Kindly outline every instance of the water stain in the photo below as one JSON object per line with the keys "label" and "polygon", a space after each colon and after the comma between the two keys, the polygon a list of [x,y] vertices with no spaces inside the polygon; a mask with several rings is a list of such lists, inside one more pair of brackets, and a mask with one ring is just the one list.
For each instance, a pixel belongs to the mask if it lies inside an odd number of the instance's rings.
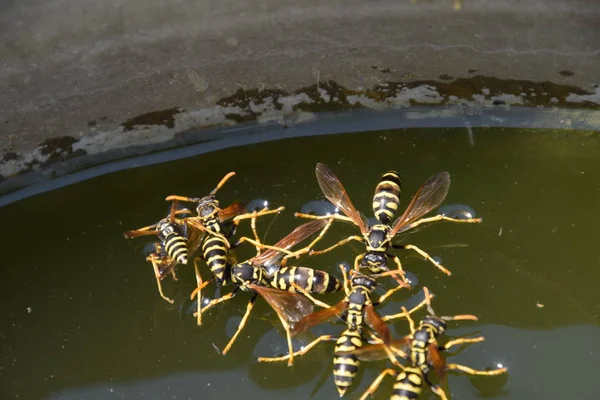
{"label": "water stain", "polygon": [[122,125],[125,131],[133,130],[135,126],[140,125],[164,125],[169,128],[173,128],[175,124],[174,116],[182,111],[182,110],[176,107],[175,108],[164,110],[151,112],[137,116],[124,122]]}
{"label": "water stain", "polygon": [[72,145],[79,140],[70,136],[61,136],[47,139],[40,144],[38,148],[40,155],[47,156],[46,160],[39,164],[46,165],[61,160],[65,160],[75,156],[86,154],[86,152],[81,149],[74,152]]}
{"label": "water stain", "polygon": [[559,71],[559,74],[563,76],[568,77],[574,76],[574,73],[571,71],[565,70],[561,70],[563,71]]}
{"label": "water stain", "polygon": [[348,101],[348,95],[355,95],[361,93],[346,88],[332,80],[327,81],[327,82],[316,84],[297,90],[294,94],[299,95],[307,95],[313,102],[303,102],[295,106],[293,110],[298,110],[311,112],[334,111],[347,110],[355,108],[361,108],[362,106]]}
{"label": "water stain", "polygon": [[446,81],[454,79],[452,76],[446,74],[443,74],[439,76],[439,79],[444,80],[448,80]]}

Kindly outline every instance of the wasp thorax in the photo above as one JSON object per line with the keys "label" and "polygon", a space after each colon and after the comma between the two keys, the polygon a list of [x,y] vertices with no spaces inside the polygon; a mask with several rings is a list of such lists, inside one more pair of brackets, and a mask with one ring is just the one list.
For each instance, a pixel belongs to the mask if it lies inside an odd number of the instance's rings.
{"label": "wasp thorax", "polygon": [[354,276],[351,280],[351,284],[353,287],[360,286],[366,287],[369,290],[374,290],[377,286],[376,280],[372,278],[364,275],[360,275],[358,276]]}
{"label": "wasp thorax", "polygon": [[436,334],[439,335],[443,334],[447,328],[447,326],[446,322],[442,319],[436,316],[426,316],[423,320],[423,324],[426,324],[434,328]]}
{"label": "wasp thorax", "polygon": [[160,221],[157,225],[157,230],[160,234],[161,235],[165,237],[175,233],[177,233],[176,226],[169,221],[168,219],[165,219]]}
{"label": "wasp thorax", "polygon": [[198,216],[202,218],[207,218],[212,216],[219,211],[219,203],[217,199],[212,196],[208,196],[203,198],[202,198],[198,204],[197,209]]}

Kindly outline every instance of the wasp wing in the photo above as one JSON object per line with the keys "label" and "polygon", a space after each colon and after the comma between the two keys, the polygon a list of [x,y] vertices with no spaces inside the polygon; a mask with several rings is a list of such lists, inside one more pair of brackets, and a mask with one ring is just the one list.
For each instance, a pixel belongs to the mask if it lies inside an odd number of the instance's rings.
{"label": "wasp wing", "polygon": [[129,239],[144,236],[155,235],[159,232],[155,231],[156,225],[153,225],[135,230],[124,232],[124,237]]}
{"label": "wasp wing", "polygon": [[424,183],[419,189],[402,215],[395,221],[390,234],[392,236],[410,228],[410,224],[414,222],[437,207],[443,202],[448,192],[450,184],[450,177],[449,173],[444,171],[433,176]]}
{"label": "wasp wing", "polygon": [[[315,220],[301,225],[297,227],[289,234],[274,245],[274,247],[287,250],[306,239],[321,229],[323,229],[327,223],[327,220]],[[268,249],[252,260],[253,265],[265,267],[273,264],[277,262],[283,257],[284,253],[275,249]]]}
{"label": "wasp wing", "polygon": [[277,313],[280,317],[292,325],[296,324],[300,320],[313,312],[313,304],[311,301],[301,294],[284,291],[278,289],[261,286],[254,284],[248,284],[247,286],[252,290],[256,292],[264,298],[267,302]]}
{"label": "wasp wing", "polygon": [[239,202],[235,202],[230,205],[224,209],[221,209],[218,214],[220,222],[224,222],[238,215],[244,214],[246,211],[245,206]]}
{"label": "wasp wing", "polygon": [[365,306],[365,317],[366,322],[379,336],[385,344],[389,344],[391,340],[391,334],[388,326],[381,318],[377,312],[374,308],[370,303],[369,305]]}
{"label": "wasp wing", "polygon": [[347,302],[343,300],[333,306],[328,308],[322,309],[302,318],[294,327],[291,332],[292,337],[293,336],[306,331],[310,328],[314,326],[324,322],[335,316],[341,315],[347,308]]}
{"label": "wasp wing", "polygon": [[367,222],[363,215],[356,210],[340,180],[330,168],[324,164],[318,163],[316,167],[316,175],[320,188],[327,199],[336,207],[340,210],[358,226],[363,234],[367,232]]}

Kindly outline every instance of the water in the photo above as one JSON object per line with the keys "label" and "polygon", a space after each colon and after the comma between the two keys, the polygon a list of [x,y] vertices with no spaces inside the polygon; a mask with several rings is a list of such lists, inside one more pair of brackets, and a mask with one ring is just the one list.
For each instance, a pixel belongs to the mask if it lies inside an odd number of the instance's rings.
{"label": "water", "polygon": [[[219,355],[243,313],[249,296],[243,293],[205,317],[205,325],[198,328],[189,312],[194,268],[179,268],[179,281],[164,280],[165,293],[177,300],[171,306],[158,297],[151,267],[143,259],[145,239],[124,240],[121,232],[153,223],[165,214],[167,194],[204,196],[229,170],[238,172],[217,194],[222,203],[267,199],[273,208],[284,204],[287,210],[273,220],[266,218],[259,223],[259,231],[272,244],[300,223],[292,214],[311,201],[323,199],[313,173],[316,162],[324,162],[337,172],[357,208],[370,216],[373,191],[382,171],[395,168],[403,177],[402,209],[421,183],[438,171],[449,170],[453,181],[445,205],[466,205],[485,220],[482,225],[439,223],[403,237],[403,242],[415,244],[441,259],[453,275],[449,278],[410,252],[399,252],[402,262],[420,284],[411,292],[399,292],[380,312],[395,312],[426,284],[437,296],[432,305],[440,316],[471,312],[479,317],[479,322],[450,323],[449,336],[483,334],[487,341],[466,348],[450,360],[480,369],[500,363],[509,367],[509,377],[472,379],[452,374],[447,383],[453,399],[523,399],[596,398],[600,385],[594,374],[600,349],[599,253],[597,235],[600,217],[600,139],[589,131],[505,129],[471,127],[471,137],[464,128],[396,130],[288,139],[222,150],[194,157],[109,174],[12,203],[0,209],[0,217],[4,223],[1,293],[0,397],[34,399],[176,399],[247,398],[276,399],[338,398],[331,374],[332,343],[325,343],[297,361],[294,367],[257,364],[256,358],[286,351],[285,341],[275,315],[260,299],[246,328],[227,356]],[[337,273],[338,262],[351,262],[362,247],[351,243],[329,254],[303,259],[302,264]],[[386,363],[367,363],[348,398],[358,398]],[[358,231],[350,225],[336,225],[317,249]],[[342,331],[340,326],[330,324],[314,329],[313,333]],[[392,329],[396,337],[406,334],[407,323],[400,321]],[[387,398],[392,379],[380,387],[377,398]],[[253,253],[248,247],[237,254],[242,258]],[[324,299],[333,304],[339,296]],[[240,233],[249,233],[245,224]]]}

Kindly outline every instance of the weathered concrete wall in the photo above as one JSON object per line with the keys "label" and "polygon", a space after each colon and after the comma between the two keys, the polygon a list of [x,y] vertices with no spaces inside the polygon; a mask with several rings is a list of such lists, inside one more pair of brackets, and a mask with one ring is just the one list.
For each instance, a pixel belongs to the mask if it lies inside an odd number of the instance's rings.
{"label": "weathered concrete wall", "polygon": [[61,159],[147,143],[161,143],[186,130],[255,119],[274,119],[294,114],[301,122],[303,113],[327,109],[362,107],[405,107],[417,103],[448,105],[464,101],[482,107],[510,104],[600,108],[600,2],[585,0],[464,0],[461,10],[455,11],[451,0],[384,0],[376,1],[354,0],[104,0],[13,0],[0,4],[0,175],[5,177]]}

